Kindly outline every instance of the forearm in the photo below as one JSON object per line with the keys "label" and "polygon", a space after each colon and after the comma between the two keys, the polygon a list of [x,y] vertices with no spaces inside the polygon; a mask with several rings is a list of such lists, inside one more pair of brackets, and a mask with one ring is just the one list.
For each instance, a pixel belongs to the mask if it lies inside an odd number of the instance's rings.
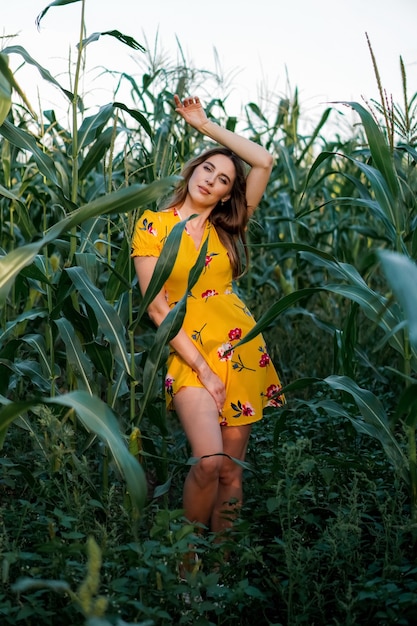
{"label": "forearm", "polygon": [[[177,354],[196,374],[201,383],[205,387],[212,397],[220,414],[225,402],[225,388],[224,384],[217,374],[213,371],[204,357],[184,330],[180,329],[176,336],[170,342],[170,344]],[[162,314],[160,317],[153,317],[155,324],[158,318],[161,324],[164,318]]]}
{"label": "forearm", "polygon": [[258,167],[270,171],[272,167],[273,159],[272,155],[264,148],[260,145],[219,125],[211,120],[206,120],[197,130],[201,133],[233,151],[237,155],[252,167]]}
{"label": "forearm", "polygon": [[[176,336],[170,341],[170,345],[189,367],[195,371],[200,378],[204,377],[210,368],[203,356],[183,329],[180,329]],[[150,317],[156,326],[159,326],[163,321],[170,310],[167,305],[166,310],[163,311],[158,307],[157,311],[152,307],[148,310]]]}
{"label": "forearm", "polygon": [[223,127],[208,119],[198,97],[185,98],[182,103],[177,93],[173,98],[176,106],[176,111],[182,116],[184,120],[199,132],[234,152],[253,169],[257,170],[262,185],[262,179],[267,179],[272,169],[273,159],[269,152],[260,145]]}
{"label": "forearm", "polygon": [[182,328],[177,335],[170,341],[170,345],[191,369],[196,372],[197,376],[201,379],[203,379],[210,369],[209,365],[192,341]]}

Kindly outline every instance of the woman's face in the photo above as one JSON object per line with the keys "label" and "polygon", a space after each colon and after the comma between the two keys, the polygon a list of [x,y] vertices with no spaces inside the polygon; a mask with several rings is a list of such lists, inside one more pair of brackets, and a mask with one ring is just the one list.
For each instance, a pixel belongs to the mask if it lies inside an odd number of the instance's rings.
{"label": "woman's face", "polygon": [[227,201],[230,197],[232,188],[236,177],[235,166],[230,158],[222,154],[215,154],[210,156],[195,168],[190,178],[188,185],[188,192],[194,203],[207,207],[214,206],[220,201]]}

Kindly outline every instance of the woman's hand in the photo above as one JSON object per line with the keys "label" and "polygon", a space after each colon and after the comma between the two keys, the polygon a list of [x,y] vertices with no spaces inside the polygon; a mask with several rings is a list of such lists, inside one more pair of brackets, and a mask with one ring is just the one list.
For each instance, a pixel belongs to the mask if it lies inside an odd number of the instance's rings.
{"label": "woman's hand", "polygon": [[198,97],[193,97],[185,98],[182,103],[177,94],[174,98],[176,107],[175,109],[187,123],[197,130],[201,132],[203,131],[203,127],[208,121],[207,116],[202,106]]}
{"label": "woman's hand", "polygon": [[208,391],[213,398],[216,404],[219,414],[221,414],[226,398],[226,394],[225,387],[221,379],[208,367],[204,369],[204,373],[198,373],[198,377],[201,382]]}

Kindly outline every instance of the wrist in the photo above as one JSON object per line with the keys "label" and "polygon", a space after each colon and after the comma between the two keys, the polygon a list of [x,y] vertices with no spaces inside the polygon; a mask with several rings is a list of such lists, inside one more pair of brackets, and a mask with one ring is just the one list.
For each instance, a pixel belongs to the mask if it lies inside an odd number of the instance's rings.
{"label": "wrist", "polygon": [[203,357],[200,354],[200,356],[197,360],[192,368],[200,379],[205,377],[204,376],[211,370],[209,366]]}
{"label": "wrist", "polygon": [[207,119],[198,129],[199,132],[204,135],[207,136],[211,137],[212,136],[211,132],[217,127],[218,127],[218,124],[212,121]]}

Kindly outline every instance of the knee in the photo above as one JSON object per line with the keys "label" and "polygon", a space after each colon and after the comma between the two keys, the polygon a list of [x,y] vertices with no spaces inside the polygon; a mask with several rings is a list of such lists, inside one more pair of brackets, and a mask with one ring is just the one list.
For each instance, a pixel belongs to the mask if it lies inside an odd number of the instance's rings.
{"label": "knee", "polygon": [[206,483],[219,480],[220,473],[222,465],[222,457],[219,455],[210,455],[200,458],[198,463],[194,467],[195,471],[198,477],[202,482]]}
{"label": "knee", "polygon": [[242,483],[242,476],[243,472],[241,466],[232,460],[224,456],[219,475],[219,482],[226,486],[239,485]]}

